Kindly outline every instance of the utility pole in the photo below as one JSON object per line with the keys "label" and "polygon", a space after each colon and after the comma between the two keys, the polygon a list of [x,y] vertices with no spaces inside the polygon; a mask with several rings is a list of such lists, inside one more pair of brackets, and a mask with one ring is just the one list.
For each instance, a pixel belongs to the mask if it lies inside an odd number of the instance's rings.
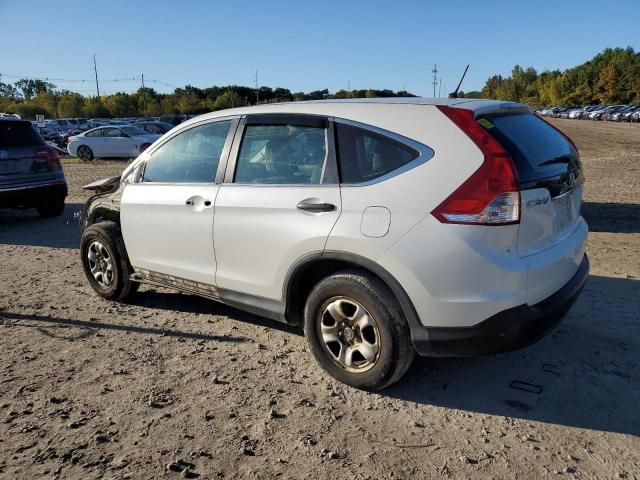
{"label": "utility pole", "polygon": [[439,83],[438,92],[438,97],[441,97],[442,84],[442,80],[443,79],[439,78],[439,82],[437,83]]}
{"label": "utility pole", "polygon": [[433,79],[432,83],[433,87],[433,96],[435,99],[436,94],[437,78],[437,72],[438,74],[437,66],[435,63],[432,71],[433,75]]}
{"label": "utility pole", "polygon": [[93,59],[94,67],[95,79],[96,83],[97,95],[98,99],[100,99],[100,95],[98,79],[97,68],[96,61],[96,57],[94,53]]}
{"label": "utility pole", "polygon": [[143,113],[146,117],[146,92],[144,82],[144,75],[142,72],[141,78],[143,94]]}
{"label": "utility pole", "polygon": [[351,91],[350,80],[348,80],[348,86],[347,90],[350,94]]}
{"label": "utility pole", "polygon": [[256,95],[256,104],[260,103],[259,102],[259,96],[258,77],[258,72],[256,69],[255,76]]}

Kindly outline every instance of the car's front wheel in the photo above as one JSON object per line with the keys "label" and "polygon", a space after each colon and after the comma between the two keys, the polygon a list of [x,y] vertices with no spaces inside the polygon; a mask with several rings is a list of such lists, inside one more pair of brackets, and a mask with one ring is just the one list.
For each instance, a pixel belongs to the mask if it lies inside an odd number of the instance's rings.
{"label": "car's front wheel", "polygon": [[376,390],[383,388],[399,380],[411,365],[415,354],[411,341],[409,328],[394,296],[381,280],[363,271],[351,270],[336,273],[320,281],[312,290],[307,300],[304,318],[305,335],[312,353],[322,368],[339,381],[359,389]]}
{"label": "car's front wheel", "polygon": [[80,249],[82,263],[85,274],[92,288],[102,297],[109,300],[123,301],[132,295],[140,285],[130,279],[133,270],[129,262],[120,229],[117,224],[110,222],[103,222],[86,227],[82,235]]}

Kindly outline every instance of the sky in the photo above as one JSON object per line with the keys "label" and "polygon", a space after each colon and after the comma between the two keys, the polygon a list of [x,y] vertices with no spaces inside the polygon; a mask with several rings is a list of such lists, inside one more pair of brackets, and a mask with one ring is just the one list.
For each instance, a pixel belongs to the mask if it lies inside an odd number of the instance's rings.
{"label": "sky", "polygon": [[421,96],[433,96],[432,71],[436,63],[441,85],[435,93],[444,96],[454,89],[467,63],[471,65],[461,90],[479,90],[492,73],[508,75],[515,64],[535,67],[538,71],[567,68],[587,61],[606,47],[640,47],[640,0],[570,0],[502,1],[498,0],[414,1],[285,1],[123,0],[91,1],[0,0],[0,82],[14,82],[12,75],[54,79],[56,86],[89,95],[95,95],[93,57],[95,53],[102,94],[137,90],[143,73],[148,86],[167,93],[177,86],[254,85],[257,70],[259,84],[299,91],[380,88],[408,91]]}

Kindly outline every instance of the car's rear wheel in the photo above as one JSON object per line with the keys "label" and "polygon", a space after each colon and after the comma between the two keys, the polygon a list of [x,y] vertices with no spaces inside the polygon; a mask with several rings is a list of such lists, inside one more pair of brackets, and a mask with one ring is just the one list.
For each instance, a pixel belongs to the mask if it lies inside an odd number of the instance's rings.
{"label": "car's rear wheel", "polygon": [[65,203],[64,197],[56,197],[42,201],[36,205],[36,209],[39,215],[44,218],[61,216],[64,213]]}
{"label": "car's rear wheel", "polygon": [[395,298],[383,282],[366,272],[354,270],[339,272],[320,281],[312,290],[308,297],[305,309],[305,334],[312,353],[320,366],[336,379],[353,387],[366,390],[379,390],[399,380],[411,365],[415,354],[411,341],[409,329]]}
{"label": "car's rear wheel", "polygon": [[93,152],[92,151],[88,146],[84,145],[81,146],[77,148],[77,156],[83,161],[89,161],[93,160],[94,156]]}
{"label": "car's rear wheel", "polygon": [[82,235],[80,249],[83,268],[91,286],[104,299],[122,301],[131,296],[140,285],[129,278],[134,271],[130,265],[119,226],[112,222],[103,222],[87,227]]}

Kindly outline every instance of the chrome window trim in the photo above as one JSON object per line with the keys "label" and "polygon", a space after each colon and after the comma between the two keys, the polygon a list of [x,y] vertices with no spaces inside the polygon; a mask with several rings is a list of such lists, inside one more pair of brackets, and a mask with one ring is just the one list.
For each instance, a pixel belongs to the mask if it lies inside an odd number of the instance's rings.
{"label": "chrome window trim", "polygon": [[353,183],[340,183],[341,186],[350,187],[360,187],[374,185],[407,172],[425,163],[435,156],[435,151],[430,147],[414,140],[391,131],[387,130],[371,125],[355,121],[341,118],[333,117],[332,120],[338,125],[342,124],[359,128],[365,130],[367,130],[405,145],[413,149],[418,152],[418,156],[410,162],[381,176],[365,182]]}

